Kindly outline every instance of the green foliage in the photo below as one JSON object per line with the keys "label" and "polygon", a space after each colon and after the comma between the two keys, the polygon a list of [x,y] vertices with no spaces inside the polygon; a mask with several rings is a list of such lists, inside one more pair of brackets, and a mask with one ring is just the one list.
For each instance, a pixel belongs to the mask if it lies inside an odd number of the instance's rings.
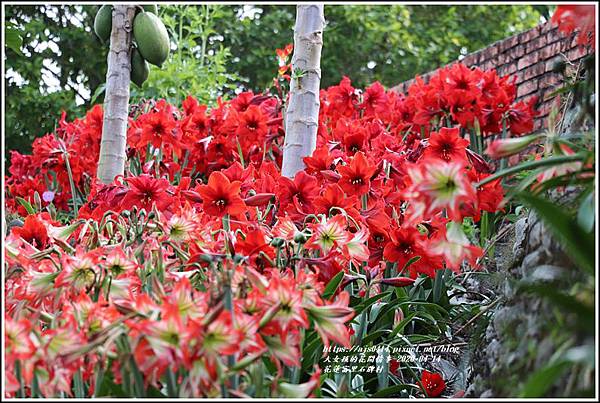
{"label": "green foliage", "polygon": [[7,46],[11,43],[19,46],[19,52],[9,45],[5,51],[5,75],[6,101],[5,116],[6,150],[30,151],[32,140],[54,130],[57,116],[64,110],[71,116],[76,115],[81,116],[90,105],[90,97],[105,80],[107,50],[92,32],[94,19],[98,6],[12,5],[5,7],[5,18],[8,39],[15,36],[16,31],[22,39],[22,44],[7,41]]}
{"label": "green foliage", "polygon": [[236,88],[235,80],[239,80],[238,75],[227,72],[227,62],[231,55],[228,49],[222,45],[219,40],[218,21],[232,15],[229,7],[217,5],[201,5],[196,7],[171,5],[160,8],[159,16],[166,26],[172,41],[171,47],[172,51],[170,56],[160,69],[155,67],[151,68],[149,77],[140,90],[132,87],[132,102],[136,102],[142,98],[163,98],[172,103],[178,104],[190,94],[196,97],[201,103],[213,104],[217,97]]}
{"label": "green foliage", "polygon": [[5,46],[12,50],[14,52],[21,56],[23,55],[20,49],[23,43],[22,32],[17,28],[15,24],[11,23],[7,23],[5,27]]}
{"label": "green foliage", "polygon": [[[472,52],[520,31],[528,29],[539,23],[539,13],[530,6],[466,5],[441,6],[435,5],[329,5],[324,8],[327,24],[323,37],[324,41],[321,64],[322,74],[322,87],[338,84],[343,75],[348,75],[356,86],[363,87],[376,80],[389,87],[457,59],[461,53]],[[270,84],[275,60],[273,48],[281,48],[292,41],[295,16],[295,6],[261,5],[256,7],[245,6],[237,11],[244,10],[247,17],[240,21],[226,20],[225,45],[230,47],[235,58],[231,62],[232,69],[247,79],[252,89],[259,90]]]}

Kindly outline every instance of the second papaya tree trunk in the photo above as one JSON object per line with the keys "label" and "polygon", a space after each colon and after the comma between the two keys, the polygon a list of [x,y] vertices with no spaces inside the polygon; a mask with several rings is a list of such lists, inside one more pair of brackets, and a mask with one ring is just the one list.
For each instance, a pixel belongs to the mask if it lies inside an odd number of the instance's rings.
{"label": "second papaya tree trunk", "polygon": [[323,4],[305,4],[297,6],[296,23],[294,29],[294,51],[292,59],[292,79],[290,85],[290,95],[285,118],[285,138],[283,150],[282,175],[289,178],[293,178],[297,172],[305,168],[303,157],[311,155],[316,147],[320,102],[319,97],[321,72],[320,65],[323,29],[325,24]]}
{"label": "second papaya tree trunk", "polygon": [[103,184],[111,183],[117,175],[123,175],[126,159],[128,108],[130,92],[131,49],[133,20],[135,13],[135,5],[113,5],[112,28],[110,39],[110,50],[108,56],[108,64],[106,80],[104,110],[102,136],[99,161],[97,171],[97,177]]}

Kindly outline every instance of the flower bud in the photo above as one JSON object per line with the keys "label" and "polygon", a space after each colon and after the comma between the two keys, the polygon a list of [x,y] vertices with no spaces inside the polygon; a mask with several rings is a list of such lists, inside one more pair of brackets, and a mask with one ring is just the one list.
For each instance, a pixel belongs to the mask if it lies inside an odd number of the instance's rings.
{"label": "flower bud", "polygon": [[202,202],[202,198],[200,194],[195,191],[189,190],[184,190],[180,192],[186,199],[192,202],[198,203]]}
{"label": "flower bud", "polygon": [[301,232],[296,232],[294,236],[294,242],[299,243],[297,244],[302,244],[306,243],[307,239],[308,239],[306,235],[307,234],[305,234]]}
{"label": "flower bud", "polygon": [[518,153],[526,148],[541,137],[540,135],[531,135],[527,136],[495,140],[485,149],[485,153],[494,159],[504,158]]}
{"label": "flower bud", "polygon": [[381,284],[390,285],[390,286],[399,287],[404,287],[412,285],[415,281],[415,279],[413,279],[406,277],[396,277],[392,278],[385,278],[381,280],[380,281]]}
{"label": "flower bud", "polygon": [[278,248],[284,245],[285,241],[284,239],[275,237],[277,238],[273,238],[272,242],[271,240],[271,245],[274,247]]}
{"label": "flower bud", "polygon": [[247,206],[261,206],[267,204],[276,195],[273,193],[258,193],[247,198],[243,200]]}

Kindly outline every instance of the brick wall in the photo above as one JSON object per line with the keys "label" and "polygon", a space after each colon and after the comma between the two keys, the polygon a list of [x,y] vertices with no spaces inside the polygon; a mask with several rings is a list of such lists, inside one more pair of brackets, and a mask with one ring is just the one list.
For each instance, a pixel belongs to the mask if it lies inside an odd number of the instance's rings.
{"label": "brick wall", "polygon": [[[577,70],[577,62],[592,51],[589,47],[578,45],[575,34],[569,35],[560,32],[550,23],[546,23],[529,30],[499,41],[483,49],[466,55],[460,62],[470,67],[476,66],[484,70],[495,68],[500,76],[515,75],[517,86],[517,100],[528,100],[536,94],[539,98],[537,106],[540,114],[536,119],[534,130],[547,126],[547,118],[552,102],[551,93],[563,84],[562,75],[552,72],[554,64],[562,60],[567,62],[568,70],[573,71]],[[410,79],[393,88],[398,91],[405,93],[415,79]],[[420,75],[426,83],[436,70]]]}

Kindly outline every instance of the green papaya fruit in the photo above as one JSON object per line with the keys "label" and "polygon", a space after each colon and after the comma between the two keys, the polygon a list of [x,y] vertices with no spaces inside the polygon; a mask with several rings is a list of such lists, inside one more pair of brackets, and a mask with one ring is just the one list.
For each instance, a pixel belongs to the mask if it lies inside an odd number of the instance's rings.
{"label": "green papaya fruit", "polygon": [[149,67],[147,62],[143,58],[136,47],[132,50],[131,63],[131,81],[141,88],[143,84],[147,79],[149,75]]}
{"label": "green papaya fruit", "polygon": [[146,12],[150,12],[156,15],[158,15],[158,5],[154,4],[148,4],[144,5],[140,5],[136,7],[136,15],[141,12],[143,11]]}
{"label": "green papaya fruit", "polygon": [[94,24],[94,31],[100,40],[104,43],[108,41],[110,37],[112,28],[112,6],[108,5],[102,5],[99,9],[95,17]]}
{"label": "green papaya fruit", "polygon": [[161,67],[168,57],[170,49],[170,45],[168,33],[166,28],[162,22],[154,13],[148,12],[141,12],[134,18],[133,31],[134,37],[141,55],[145,60],[152,64]]}
{"label": "green papaya fruit", "polygon": [[142,6],[145,11],[148,12],[155,13],[153,14],[158,15],[158,5],[156,4],[151,4],[149,5],[147,4]]}

